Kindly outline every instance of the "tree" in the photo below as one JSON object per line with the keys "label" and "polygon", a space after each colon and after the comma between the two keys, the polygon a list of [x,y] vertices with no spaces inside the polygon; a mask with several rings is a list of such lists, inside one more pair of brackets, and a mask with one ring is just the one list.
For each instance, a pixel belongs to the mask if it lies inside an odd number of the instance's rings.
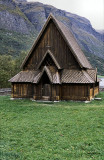
{"label": "tree", "polygon": [[22,51],[18,57],[14,58],[12,56],[8,55],[0,55],[0,88],[4,88],[12,86],[11,85],[9,81],[8,83],[8,80],[20,71],[20,67],[25,56],[26,56],[26,52],[24,52]]}

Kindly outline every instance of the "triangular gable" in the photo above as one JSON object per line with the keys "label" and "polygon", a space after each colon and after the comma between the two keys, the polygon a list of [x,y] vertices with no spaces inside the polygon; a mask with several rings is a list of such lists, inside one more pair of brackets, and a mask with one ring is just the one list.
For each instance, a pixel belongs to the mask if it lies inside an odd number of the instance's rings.
{"label": "triangular gable", "polygon": [[47,50],[47,51],[40,62],[37,68],[38,70],[41,65],[43,61],[44,61],[48,54],[49,54],[53,61],[59,70],[60,68],[61,70],[61,66],[60,65],[50,50]]}
{"label": "triangular gable", "polygon": [[92,67],[85,56],[78,44],[73,35],[65,25],[57,20],[52,14],[50,14],[47,20],[38,36],[36,40],[29,53],[23,62],[22,66],[20,67],[24,67],[24,66],[35,47],[41,37],[47,26],[51,19],[52,20],[53,20],[54,23],[57,28],[61,34],[64,39],[71,50],[75,58],[79,64],[81,68],[92,68]]}
{"label": "triangular gable", "polygon": [[35,77],[33,83],[39,83],[39,82],[42,77],[45,71],[47,75],[51,83],[52,83],[52,76],[50,71],[47,66],[44,66],[43,70],[42,71],[37,80],[36,82]]}
{"label": "triangular gable", "polygon": [[59,75],[58,71],[56,71],[52,73],[48,67],[46,66],[44,66],[43,70],[38,73],[34,78],[33,83],[37,83],[35,84],[39,83],[39,82],[41,79],[44,73],[44,71],[47,75],[49,79],[52,84],[61,84],[60,77],[60,73]]}
{"label": "triangular gable", "polygon": [[59,72],[58,71],[54,73],[53,76],[53,84],[61,84],[61,81]]}

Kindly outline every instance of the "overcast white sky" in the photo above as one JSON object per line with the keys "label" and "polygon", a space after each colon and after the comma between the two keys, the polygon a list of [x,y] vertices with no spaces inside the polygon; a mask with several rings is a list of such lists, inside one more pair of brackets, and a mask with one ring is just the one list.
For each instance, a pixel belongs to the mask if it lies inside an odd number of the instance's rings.
{"label": "overcast white sky", "polygon": [[91,24],[92,24],[93,28],[98,29],[103,29],[104,31],[104,0],[27,0],[29,3],[29,1],[36,2],[37,2],[37,1],[45,4],[49,4],[54,6],[55,7],[59,9],[65,10],[69,12],[74,13],[83,17],[85,17],[90,20]]}

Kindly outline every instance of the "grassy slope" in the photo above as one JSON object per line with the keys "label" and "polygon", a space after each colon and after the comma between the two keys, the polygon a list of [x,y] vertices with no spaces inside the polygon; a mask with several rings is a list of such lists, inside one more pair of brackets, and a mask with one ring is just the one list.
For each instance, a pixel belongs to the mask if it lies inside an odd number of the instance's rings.
{"label": "grassy slope", "polygon": [[104,76],[98,75],[98,78],[104,78]]}
{"label": "grassy slope", "polygon": [[43,160],[66,160],[64,159],[71,160],[92,160],[90,159],[103,160],[104,158],[104,117],[104,91],[99,95],[103,100],[101,101],[93,101],[88,104],[83,103],[79,102],[63,102],[52,104],[48,104],[38,103],[27,100],[17,100],[11,101],[8,96],[0,96],[1,126],[1,155],[0,159],[5,160],[3,159],[10,160]]}
{"label": "grassy slope", "polygon": [[0,33],[0,54],[3,55],[3,54],[12,55],[14,57],[19,55],[21,53],[19,52],[26,51],[28,52],[30,49],[36,37],[36,34],[32,35],[25,35],[14,32],[6,31],[8,30],[2,30],[1,28]]}
{"label": "grassy slope", "polygon": [[[25,15],[20,9],[14,2],[10,2],[10,5],[8,2],[8,5],[6,5],[0,4],[0,11],[7,11],[12,14],[22,16],[20,17],[24,18],[29,24],[30,22],[26,16]],[[11,4],[12,4],[12,5],[11,6]]]}
{"label": "grassy slope", "polygon": [[97,56],[84,51],[83,51],[88,59],[88,60],[91,64],[93,68],[97,68],[97,71],[99,75],[104,75],[104,60],[101,58],[97,57]]}

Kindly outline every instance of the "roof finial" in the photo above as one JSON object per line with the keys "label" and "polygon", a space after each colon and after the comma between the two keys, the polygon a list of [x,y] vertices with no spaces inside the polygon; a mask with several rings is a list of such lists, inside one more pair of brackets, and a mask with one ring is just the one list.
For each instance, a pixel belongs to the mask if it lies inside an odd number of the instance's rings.
{"label": "roof finial", "polygon": [[54,16],[51,11],[48,17],[53,18],[54,18]]}

